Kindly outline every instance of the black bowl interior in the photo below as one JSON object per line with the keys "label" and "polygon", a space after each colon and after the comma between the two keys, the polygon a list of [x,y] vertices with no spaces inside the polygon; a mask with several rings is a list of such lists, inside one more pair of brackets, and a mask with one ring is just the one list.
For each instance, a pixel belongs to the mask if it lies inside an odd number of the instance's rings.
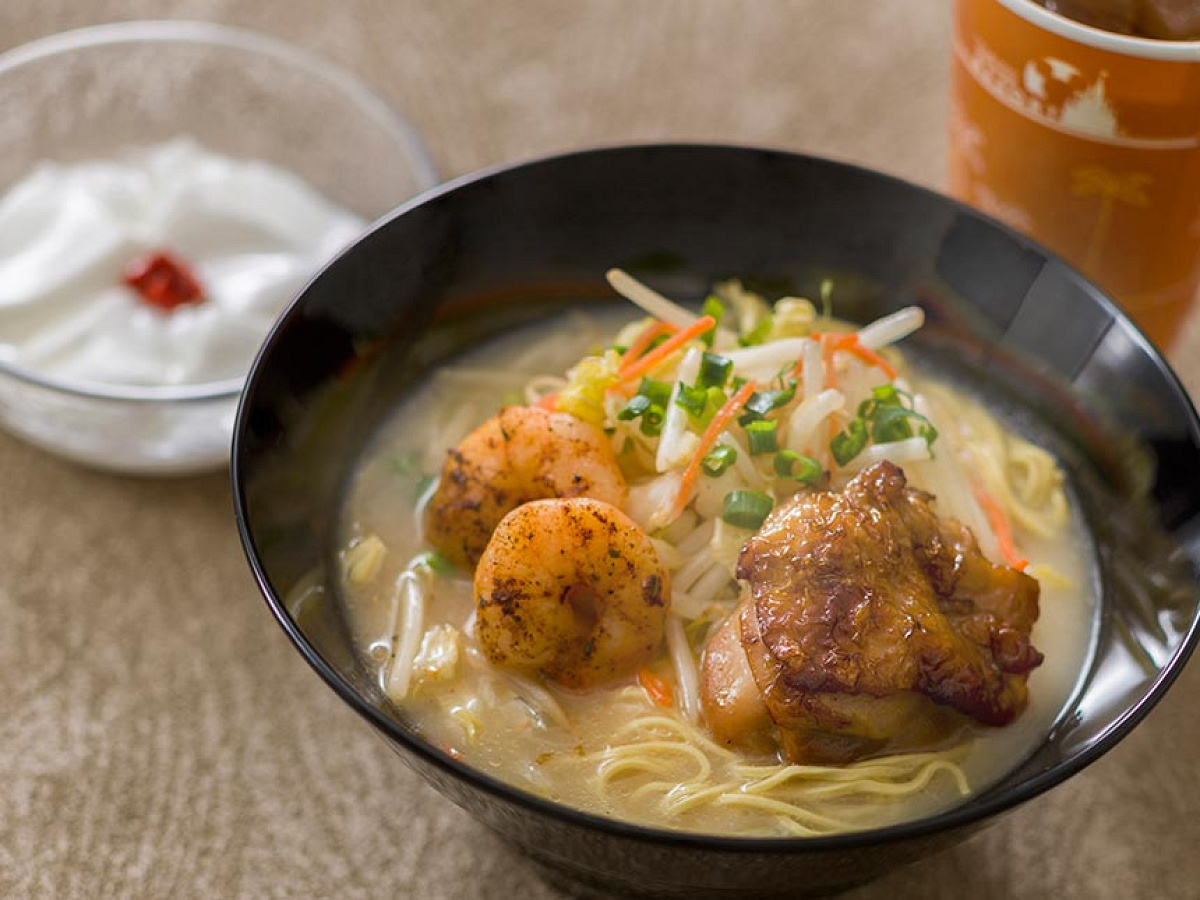
{"label": "black bowl interior", "polygon": [[[233,451],[237,516],[252,566],[274,615],[322,677],[447,793],[497,823],[523,816],[657,846],[761,855],[851,851],[927,839],[966,828],[1053,785],[1115,745],[1165,691],[1196,640],[1200,538],[1200,426],[1185,392],[1154,349],[1099,291],[1043,249],[958,203],[885,176],[833,162],[784,153],[730,147],[654,146],[584,152],[474,176],[436,190],[399,210],[317,276],[274,329],[253,369],[241,406]],[[986,793],[940,816],[875,832],[812,840],[728,840],[652,832],[552,807],[471,772],[408,732],[352,648],[330,576],[342,488],[357,458],[397,403],[431,368],[507,328],[536,321],[564,305],[613,303],[602,273],[616,264],[671,296],[698,304],[714,279],[739,276],[771,293],[815,294],[822,279],[834,279],[836,313],[862,322],[915,302],[927,311],[928,325],[907,346],[918,361],[975,390],[1062,459],[1096,545],[1102,598],[1091,665],[1069,710],[1037,752]],[[324,602],[309,604],[299,622],[288,613],[283,600],[303,581],[325,585]],[[545,852],[577,875],[602,864],[553,847]],[[856,860],[827,883],[842,884],[874,873]],[[662,886],[677,883],[659,867]]]}

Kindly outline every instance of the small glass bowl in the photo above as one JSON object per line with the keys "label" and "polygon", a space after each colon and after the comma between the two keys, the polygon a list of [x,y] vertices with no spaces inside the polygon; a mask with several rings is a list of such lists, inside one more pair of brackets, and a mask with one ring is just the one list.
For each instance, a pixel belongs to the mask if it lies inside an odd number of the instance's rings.
{"label": "small glass bowl", "polygon": [[[258,159],[298,174],[328,199],[370,221],[438,181],[431,161],[412,125],[362,83],[344,71],[290,45],[254,33],[206,23],[175,21],[132,21],[73,30],[32,42],[0,55],[0,194],[45,159],[68,163],[117,157],[129,148],[189,136],[208,149],[235,158]],[[226,465],[237,401],[244,378],[176,386],[123,386],[57,378],[0,360],[0,426],[42,448],[93,467],[139,474],[189,473]]]}

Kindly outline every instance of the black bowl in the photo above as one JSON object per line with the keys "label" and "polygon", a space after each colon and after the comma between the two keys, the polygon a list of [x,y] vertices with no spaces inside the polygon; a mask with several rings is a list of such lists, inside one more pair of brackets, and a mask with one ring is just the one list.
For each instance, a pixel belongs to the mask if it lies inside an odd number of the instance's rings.
{"label": "black bowl", "polygon": [[[959,203],[871,171],[788,153],[711,146],[648,146],[583,152],[471,176],[423,195],[384,220],[312,281],[273,330],[252,370],[239,411],[232,463],[237,519],[251,565],[272,612],[299,651],[325,681],[441,792],[529,853],[551,877],[572,887],[683,896],[790,894],[846,887],[960,841],[999,814],[1059,783],[1117,744],[1166,691],[1197,641],[1196,562],[1200,555],[1200,426],[1188,398],[1161,357],[1104,295],[1044,249]],[[536,320],[557,306],[612,301],[601,273],[621,265],[676,297],[699,301],[713,279],[735,275],[813,295],[822,277],[836,278],[840,314],[865,321],[914,302],[926,308],[928,325],[907,347],[924,362],[984,393],[1062,459],[1096,545],[1101,601],[1088,672],[1067,711],[1038,750],[991,789],[940,815],[873,831],[810,839],[728,839],[636,827],[554,805],[475,772],[414,735],[388,705],[351,644],[332,580],[336,520],[347,474],[387,413],[433,366],[502,329]],[[325,599],[295,621],[283,600],[303,578],[325,583]]]}

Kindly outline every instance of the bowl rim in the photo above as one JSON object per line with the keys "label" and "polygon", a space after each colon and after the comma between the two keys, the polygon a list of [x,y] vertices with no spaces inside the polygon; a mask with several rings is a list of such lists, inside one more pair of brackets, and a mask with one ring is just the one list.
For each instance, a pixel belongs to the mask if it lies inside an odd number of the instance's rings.
{"label": "bowl rim", "polygon": [[1094,741],[1069,760],[1061,761],[1006,790],[986,789],[977,797],[933,815],[876,828],[819,836],[731,836],[647,826],[596,814],[531,794],[448,756],[365,700],[315,649],[288,613],[284,599],[275,593],[262,563],[249,523],[245,469],[241,450],[249,422],[248,406],[262,376],[263,367],[283,329],[313,284],[364,240],[411,211],[466,186],[513,172],[577,158],[635,152],[711,151],[782,156],[846,171],[914,191],[985,223],[1059,265],[1124,327],[1182,403],[1191,434],[1200,440],[1200,417],[1182,382],[1160,352],[1110,297],[1050,250],[997,219],[950,196],[890,174],[845,161],[792,150],[747,145],[680,141],[615,143],[550,154],[490,166],[456,177],[408,200],[373,224],[360,240],[342,250],[307,283],[273,325],[252,366],[238,406],[231,456],[230,473],[236,526],[255,581],[274,618],[307,663],[336,694],[393,745],[480,791],[543,816],[583,829],[594,829],[611,837],[677,848],[736,854],[800,854],[860,849],[871,845],[900,843],[982,823],[1043,793],[1086,768],[1122,741],[1149,713],[1175,681],[1200,640],[1200,611],[1194,616],[1175,651],[1140,697],[1111,722],[1102,739]]}
{"label": "bowl rim", "polygon": [[[255,55],[300,71],[341,92],[397,145],[403,149],[420,194],[436,185],[440,177],[422,138],[405,115],[385,101],[373,88],[343,67],[281,39],[249,29],[190,19],[135,19],[86,26],[42,36],[0,52],[0,78],[17,68],[76,51],[111,45],[169,43],[206,45]],[[132,403],[187,403],[235,399],[247,381],[245,375],[224,379],[176,384],[145,385],[112,383],[56,376],[13,363],[0,356],[0,373],[45,390],[81,398]],[[374,230],[378,223],[370,223],[364,234]]]}

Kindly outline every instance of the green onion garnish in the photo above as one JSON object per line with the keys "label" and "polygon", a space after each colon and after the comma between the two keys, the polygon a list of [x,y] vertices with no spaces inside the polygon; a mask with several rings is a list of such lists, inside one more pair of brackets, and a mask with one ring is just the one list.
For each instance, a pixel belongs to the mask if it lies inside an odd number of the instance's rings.
{"label": "green onion garnish", "polygon": [[687,411],[689,415],[698,418],[703,415],[707,399],[707,392],[704,388],[690,386],[680,383],[674,399],[675,404]]}
{"label": "green onion garnish", "polygon": [[725,313],[725,307],[719,298],[711,294],[705,299],[700,315],[711,315],[715,322],[715,326],[700,336],[701,343],[711,348],[717,329],[720,325]]}
{"label": "green onion garnish", "polygon": [[889,407],[877,408],[872,417],[872,435],[875,443],[886,443],[905,439],[913,436],[913,431],[908,419],[911,411],[898,407]]}
{"label": "green onion garnish", "polygon": [[664,411],[663,407],[644,394],[635,394],[617,414],[617,419],[623,421],[630,421],[640,418],[640,431],[647,436],[656,436],[661,433]]}
{"label": "green onion garnish", "polygon": [[875,400],[882,402],[890,402],[894,400],[898,402],[901,395],[893,383],[886,383],[872,388],[872,395]]}
{"label": "green onion garnish", "polygon": [[744,427],[749,440],[749,447],[751,455],[758,455],[775,452],[778,448],[777,434],[778,422],[773,420],[760,420],[747,423]]}
{"label": "green onion garnish", "polygon": [[640,430],[642,434],[651,437],[657,436],[661,433],[664,416],[664,411],[663,407],[656,403],[651,403],[641,415]]}
{"label": "green onion garnish", "polygon": [[845,465],[862,451],[867,446],[868,436],[865,421],[860,417],[856,417],[848,422],[844,430],[838,433],[831,442],[830,449],[839,465]]}
{"label": "green onion garnish", "polygon": [[698,423],[703,427],[707,427],[709,425],[716,414],[725,404],[728,398],[726,394],[722,389],[715,387],[709,387],[706,392],[706,402],[704,411]]}
{"label": "green onion garnish", "polygon": [[647,397],[653,402],[665,408],[670,399],[671,385],[666,382],[647,377],[642,377],[637,393]]}
{"label": "green onion garnish", "polygon": [[700,367],[696,385],[703,388],[715,387],[720,388],[724,386],[733,368],[733,362],[728,358],[705,351],[702,355]]}
{"label": "green onion garnish", "polygon": [[445,575],[455,573],[455,566],[444,556],[439,552],[435,550],[431,550],[420,555],[415,562],[422,562],[429,566],[435,573]]}
{"label": "green onion garnish", "polygon": [[930,448],[937,437],[937,430],[929,420],[912,408],[912,398],[904,392],[898,390],[890,383],[873,388],[871,397],[861,402],[857,412],[858,418],[869,424],[871,439],[876,443],[887,443],[911,438],[915,433],[924,438]]}
{"label": "green onion garnish", "polygon": [[754,392],[746,403],[744,408],[760,417],[764,416],[771,411],[783,407],[794,398],[796,387],[794,382],[782,390],[771,390]]}
{"label": "green onion garnish", "polygon": [[634,395],[617,414],[617,419],[623,421],[630,421],[635,419],[644,414],[653,404],[651,398],[644,394],[638,394]]}
{"label": "green onion garnish", "polygon": [[772,316],[766,316],[748,333],[739,337],[738,341],[739,345],[745,347],[758,345],[763,343],[772,330],[773,324]]}
{"label": "green onion garnish", "polygon": [[712,449],[701,461],[701,470],[707,475],[714,477],[720,476],[735,463],[737,456],[736,450],[731,446],[720,444]]}
{"label": "green onion garnish", "polygon": [[774,469],[777,475],[797,480],[810,485],[819,481],[823,474],[823,470],[819,462],[811,457],[801,454],[789,449],[779,450],[774,459]]}
{"label": "green onion garnish", "polygon": [[722,519],[732,526],[753,530],[759,529],[773,508],[773,499],[763,492],[744,490],[735,490],[725,495]]}

